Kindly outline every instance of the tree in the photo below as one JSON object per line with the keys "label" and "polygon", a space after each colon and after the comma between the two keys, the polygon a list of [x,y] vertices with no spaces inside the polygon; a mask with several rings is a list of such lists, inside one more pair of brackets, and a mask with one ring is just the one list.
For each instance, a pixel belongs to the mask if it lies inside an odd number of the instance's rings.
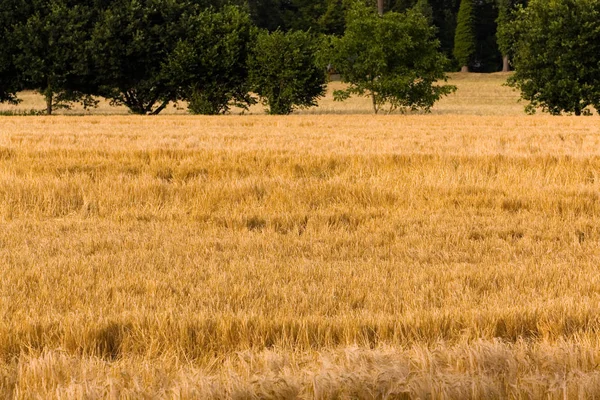
{"label": "tree", "polygon": [[440,50],[449,57],[452,57],[453,50],[457,16],[460,0],[429,0],[425,1],[421,0],[387,0],[386,2],[390,11],[400,12],[404,12],[413,7],[421,8],[424,3],[429,3],[431,10],[431,18],[430,22],[436,27],[436,36],[440,43]]}
{"label": "tree", "polygon": [[510,32],[511,13],[510,0],[500,0],[499,5],[499,13],[497,21],[498,28],[497,37],[497,42],[503,58],[503,65],[502,72],[507,72],[510,70],[509,59],[509,55],[512,43],[509,32]]}
{"label": "tree", "polygon": [[267,105],[269,114],[288,114],[297,108],[316,106],[317,99],[325,94],[325,87],[326,79],[324,69],[317,66],[316,60],[318,48],[316,40],[310,33],[302,31],[290,31],[285,33],[280,31],[270,33],[262,31],[258,36],[256,44],[249,58],[250,80],[254,92],[260,96],[263,104]]}
{"label": "tree", "polygon": [[533,113],[537,107],[556,116],[564,112],[577,115],[588,114],[590,105],[600,112],[600,0],[532,0],[526,9],[519,9],[513,28],[516,40],[514,61],[515,73],[509,80],[509,84],[521,91],[521,97],[530,102],[526,110]]}
{"label": "tree", "polygon": [[472,0],[461,0],[460,6],[457,19],[457,26],[455,34],[454,48],[453,52],[454,56],[460,64],[462,72],[468,72],[469,68],[468,66],[476,50],[475,20]]}
{"label": "tree", "polygon": [[[344,15],[353,1],[349,0],[246,0],[253,20],[258,27],[273,31],[277,29],[284,31],[291,30],[309,30],[314,33],[321,33],[342,36],[345,28]],[[496,40],[497,21],[499,10],[498,2],[503,0],[471,0],[471,34],[472,53],[467,64],[471,71],[489,72],[498,70],[502,63],[502,59]],[[461,0],[383,0],[384,11],[404,12],[417,6],[436,28],[436,37],[440,42],[440,50],[452,59],[457,26],[457,17]],[[375,0],[358,0],[368,6],[377,9],[379,1]],[[508,0],[513,3],[522,3],[526,0]],[[234,0],[239,3],[245,0]],[[212,0],[213,4],[220,0]]]}
{"label": "tree", "polygon": [[26,87],[40,92],[46,99],[46,112],[49,116],[57,108],[69,108],[71,102],[80,102],[86,107],[95,105],[95,101],[91,96],[95,88],[89,83],[93,80],[87,48],[92,22],[92,10],[84,4],[70,4],[64,0],[51,0],[39,4],[26,21],[16,26],[12,37],[18,51],[15,55],[14,62]]}
{"label": "tree", "polygon": [[502,71],[507,73],[510,69],[510,60],[512,57],[514,44],[516,39],[514,36],[514,29],[511,28],[514,21],[517,8],[519,6],[525,5],[526,1],[522,0],[498,0],[498,17],[496,21],[497,25],[497,44],[503,58],[503,64]]}
{"label": "tree", "polygon": [[341,36],[345,29],[345,8],[343,0],[327,0],[325,11],[319,19],[320,31],[326,34]]}
{"label": "tree", "polygon": [[387,103],[390,112],[397,109],[404,110],[429,110],[437,100],[453,91],[455,87],[447,85],[434,85],[439,80],[446,81],[447,77],[444,71],[448,60],[438,51],[439,43],[435,36],[434,30],[419,11],[411,9],[404,13],[388,12],[381,18],[371,9],[357,2],[348,13],[347,27],[344,36],[338,39],[333,38],[333,65],[341,74],[343,81],[349,84],[347,89],[334,92],[336,100],[344,100],[352,95],[367,96],[371,97],[375,114]]}
{"label": "tree", "polygon": [[168,71],[168,64],[179,41],[183,40],[188,29],[185,22],[190,20],[182,17],[197,12],[198,8],[186,1],[168,0],[124,0],[114,2],[103,13],[94,30],[92,38],[99,85],[103,96],[111,100],[112,104],[127,106],[133,113],[156,115],[166,108],[169,103],[178,99],[180,86],[174,84],[172,76]]}
{"label": "tree", "polygon": [[419,11],[422,15],[426,17],[427,21],[431,24],[433,21],[433,10],[428,0],[418,0],[414,7],[417,11]]}
{"label": "tree", "polygon": [[232,104],[244,108],[256,102],[249,94],[247,59],[255,37],[255,31],[249,15],[234,6],[227,6],[218,12],[208,9],[190,17],[190,21],[185,23],[189,27],[184,39],[179,41],[168,63],[166,70],[172,81],[172,86],[179,87],[179,98],[188,102],[190,111],[197,114],[219,114],[227,112]]}
{"label": "tree", "polygon": [[[12,61],[12,56],[11,47],[2,45],[4,46],[0,46],[0,103],[3,102],[16,103],[17,99],[16,94],[19,89],[19,85],[18,76],[14,65]],[[0,29],[0,41],[3,43],[10,43],[6,30]]]}
{"label": "tree", "polygon": [[16,67],[14,63],[14,56],[17,52],[13,37],[12,25],[20,21],[17,11],[21,9],[18,5],[13,2],[8,0],[0,2],[0,43],[3,43],[0,47],[0,102],[4,102],[17,103],[16,94],[20,87],[20,81]]}

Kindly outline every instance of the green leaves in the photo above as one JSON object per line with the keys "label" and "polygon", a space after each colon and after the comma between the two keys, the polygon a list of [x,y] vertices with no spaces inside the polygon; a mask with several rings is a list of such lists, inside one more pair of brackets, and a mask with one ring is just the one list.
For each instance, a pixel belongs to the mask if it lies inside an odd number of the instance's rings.
{"label": "green leaves", "polygon": [[457,20],[457,29],[456,27],[453,55],[463,68],[468,65],[476,50],[475,16],[473,6],[473,0],[461,0]]}
{"label": "green leaves", "polygon": [[13,55],[17,52],[13,37],[13,33],[9,26],[20,20],[20,16],[17,11],[19,7],[14,7],[11,0],[0,1],[0,43],[3,43],[0,46],[0,102],[9,102],[13,103],[17,102],[16,93],[20,89],[21,83],[18,77],[18,72],[14,63],[14,59]]}
{"label": "green leaves", "polygon": [[600,0],[556,0],[550,1],[532,0],[527,8],[518,11],[516,21],[512,24],[511,31],[515,40],[514,55],[515,74],[508,80],[510,85],[520,90],[522,98],[529,101],[526,111],[533,112],[538,108],[557,116],[564,112],[578,115],[589,114],[588,106],[600,111]]}
{"label": "green leaves", "polygon": [[95,63],[103,96],[109,98],[113,104],[124,104],[135,114],[159,114],[170,102],[178,99],[178,88],[174,86],[166,66],[186,28],[184,15],[192,9],[189,3],[170,0],[127,0],[113,3],[102,15],[93,32],[92,43],[95,53]]}
{"label": "green leaves", "polygon": [[101,79],[104,96],[110,98],[114,104],[124,104],[135,114],[158,114],[171,102],[182,100],[187,101],[191,112],[201,114],[216,114],[225,113],[233,106],[247,107],[255,102],[249,94],[247,59],[255,34],[249,15],[238,7],[226,6],[217,11],[211,8],[203,9],[192,2],[168,0],[129,0],[124,2],[116,2],[106,11],[95,29],[93,39],[94,47],[98,50],[96,61]]}
{"label": "green leaves", "polygon": [[434,32],[421,12],[413,9],[403,13],[388,12],[381,18],[371,9],[357,2],[348,13],[346,31],[344,37],[332,39],[332,48],[330,58],[336,70],[341,73],[343,82],[349,83],[348,89],[334,93],[335,100],[344,100],[353,95],[369,95],[372,99],[374,112],[377,113],[382,107],[387,106],[389,112],[399,109],[403,111],[420,110],[428,111],[441,96],[451,93],[456,88],[447,85],[435,86],[435,82],[447,79],[443,69],[447,66],[447,59],[438,51],[439,43],[434,37]]}
{"label": "green leaves", "polygon": [[247,58],[255,39],[256,33],[249,15],[238,7],[225,7],[218,12],[208,9],[190,17],[187,23],[188,31],[178,44],[168,62],[167,68],[173,85],[181,87],[179,98],[188,102],[190,111],[197,114],[220,114],[228,112],[231,106],[246,108],[256,102],[249,94]]}
{"label": "green leaves", "polygon": [[249,58],[250,80],[253,91],[259,95],[263,104],[267,105],[269,114],[289,114],[295,109],[316,106],[318,98],[324,96],[326,79],[324,70],[317,65],[317,57],[318,47],[317,42],[310,33],[301,31],[291,31],[286,33],[276,31],[272,33],[262,32],[258,35],[256,44]]}
{"label": "green leaves", "polygon": [[80,102],[86,106],[91,106],[95,104],[90,95],[95,91],[90,63],[90,54],[88,46],[93,10],[84,4],[71,5],[65,0],[52,0],[38,5],[26,20],[16,25],[12,35],[17,52],[14,56],[14,62],[26,87],[37,90],[45,96],[47,105],[47,113],[51,114],[54,108],[69,108],[71,102]]}

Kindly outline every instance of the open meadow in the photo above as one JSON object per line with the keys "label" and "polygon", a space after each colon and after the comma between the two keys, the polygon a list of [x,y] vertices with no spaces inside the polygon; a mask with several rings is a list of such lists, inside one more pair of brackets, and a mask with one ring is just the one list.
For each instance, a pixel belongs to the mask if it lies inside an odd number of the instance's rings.
{"label": "open meadow", "polygon": [[356,399],[600,398],[600,117],[526,116],[513,91],[500,85],[507,75],[453,75],[459,91],[436,106],[430,115],[369,115],[369,99],[339,104],[326,97],[320,108],[285,117],[262,116],[260,107],[251,115],[210,117],[171,115],[152,117],[105,115],[112,109],[101,108],[86,116],[0,117],[0,398]]}

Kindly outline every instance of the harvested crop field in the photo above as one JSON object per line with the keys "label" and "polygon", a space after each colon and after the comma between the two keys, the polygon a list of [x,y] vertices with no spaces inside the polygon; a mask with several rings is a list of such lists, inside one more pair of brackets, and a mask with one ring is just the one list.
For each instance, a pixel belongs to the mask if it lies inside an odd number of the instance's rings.
{"label": "harvested crop field", "polygon": [[[493,116],[493,92],[488,92],[489,109],[457,97],[447,99],[433,115],[325,115],[196,117],[180,115],[154,117],[110,116],[0,117],[0,395],[17,398],[377,398],[586,398],[600,395],[600,128],[598,118],[524,116],[507,111]],[[522,108],[505,99],[504,111]]]}

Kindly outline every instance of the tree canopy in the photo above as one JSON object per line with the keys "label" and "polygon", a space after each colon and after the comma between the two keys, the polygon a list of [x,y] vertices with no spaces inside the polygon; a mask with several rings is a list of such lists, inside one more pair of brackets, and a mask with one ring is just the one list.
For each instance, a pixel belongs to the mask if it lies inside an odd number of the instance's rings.
{"label": "tree canopy", "polygon": [[468,66],[471,62],[476,50],[475,21],[475,17],[473,5],[473,0],[461,0],[456,29],[453,54],[464,72],[468,72]]}
{"label": "tree canopy", "polygon": [[187,32],[179,41],[168,61],[165,71],[171,81],[171,85],[178,88],[178,99],[187,101],[191,112],[198,114],[217,114],[226,113],[232,105],[245,108],[256,101],[249,95],[248,68],[248,58],[255,41],[256,31],[248,14],[237,7],[227,6],[216,12],[212,9],[203,10],[194,15],[188,16],[188,20],[184,24],[187,28]]}
{"label": "tree canopy", "polygon": [[15,55],[19,52],[13,37],[14,35],[13,25],[19,24],[26,20],[30,13],[29,4],[20,0],[4,0],[0,2],[0,43],[3,43],[0,47],[0,102],[17,102],[16,94],[22,87],[22,83],[19,72],[14,62]]}
{"label": "tree canopy", "polygon": [[[245,108],[257,101],[251,95],[258,94],[271,113],[288,113],[297,108],[312,106],[323,92],[324,67],[333,67],[351,85],[335,94],[339,100],[352,95],[369,95],[375,109],[428,110],[439,98],[453,90],[449,85],[435,83],[446,79],[444,72],[462,68],[477,72],[507,70],[510,60],[517,71],[510,81],[531,104],[528,110],[542,108],[554,114],[564,112],[582,115],[598,104],[598,0],[532,0],[531,5],[525,0],[384,0],[385,14],[378,17],[376,0],[2,0],[0,9],[0,102],[18,102],[18,91],[26,89],[36,90],[45,96],[47,113],[76,101],[92,107],[100,95],[115,105],[124,105],[136,114],[158,114],[169,104],[187,104],[192,113],[214,114],[227,113],[233,106]],[[329,44],[329,51],[317,51],[320,42]]]}
{"label": "tree canopy", "polygon": [[436,85],[436,81],[446,81],[445,67],[449,64],[447,58],[439,52],[439,42],[435,37],[433,28],[429,25],[425,16],[418,9],[410,9],[403,13],[389,12],[380,17],[371,9],[357,2],[348,14],[346,30],[344,36],[332,41],[331,61],[335,68],[341,75],[343,81],[349,84],[348,88],[334,93],[337,100],[344,100],[352,95],[371,96],[374,112],[378,113],[382,107],[387,106],[390,112],[396,109],[407,110],[429,110],[440,97],[454,91],[454,87],[447,85]]}
{"label": "tree canopy", "polygon": [[522,98],[530,102],[526,110],[534,112],[536,107],[555,115],[565,112],[577,115],[589,113],[589,105],[600,112],[600,0],[532,0],[527,8],[518,10],[517,20],[513,25],[515,74],[509,79],[510,84],[520,90]]}
{"label": "tree canopy", "polygon": [[45,96],[47,114],[51,114],[54,108],[68,108],[70,103],[78,101],[87,107],[96,104],[91,95],[95,93],[94,76],[91,68],[90,51],[88,46],[94,10],[85,4],[70,4],[65,0],[52,0],[38,5],[26,21],[15,26],[12,38],[18,50],[14,58],[15,65],[21,72],[21,78],[24,86],[38,91]]}
{"label": "tree canopy", "polygon": [[91,44],[94,50],[96,68],[101,94],[111,100],[112,104],[125,105],[135,114],[158,114],[172,101],[178,100],[178,90],[171,82],[166,67],[179,41],[186,31],[187,14],[195,9],[189,2],[173,0],[124,0],[114,2],[102,14],[93,31]]}
{"label": "tree canopy", "polygon": [[516,40],[515,36],[515,29],[513,29],[513,23],[514,25],[518,7],[523,6],[527,3],[526,0],[498,0],[499,11],[497,21],[497,30],[496,39],[498,48],[503,57],[503,72],[508,72],[510,67],[510,60],[514,55],[514,45]]}
{"label": "tree canopy", "polygon": [[276,31],[271,33],[264,31],[258,35],[256,44],[249,58],[250,80],[253,91],[260,96],[263,104],[267,105],[269,114],[290,114],[294,109],[315,106],[317,99],[325,94],[326,72],[317,65],[317,55],[318,47],[316,42],[310,33],[302,31],[292,31],[286,32]]}

